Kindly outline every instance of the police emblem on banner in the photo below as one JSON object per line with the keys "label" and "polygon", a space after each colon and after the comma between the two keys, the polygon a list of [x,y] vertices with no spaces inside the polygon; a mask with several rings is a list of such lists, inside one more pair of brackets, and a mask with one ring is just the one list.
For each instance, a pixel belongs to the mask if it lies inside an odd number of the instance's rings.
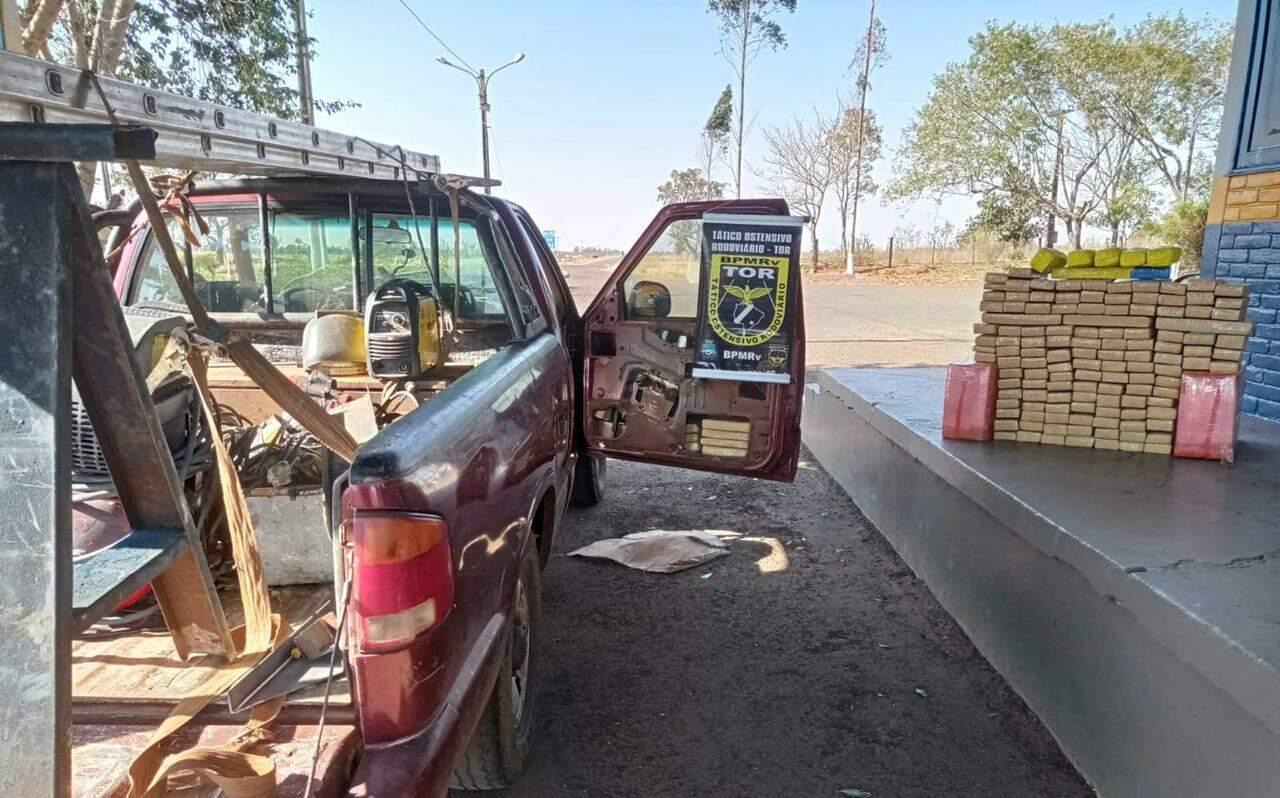
{"label": "police emblem on banner", "polygon": [[802,220],[792,217],[707,214],[703,221],[702,260],[704,275],[699,322],[699,351],[692,375],[703,378],[766,382],[789,382],[794,318],[794,298],[789,279],[797,267]]}
{"label": "police emblem on banner", "polygon": [[787,280],[789,265],[788,258],[737,255],[712,255],[708,315],[712,328],[723,341],[738,347],[755,347],[770,341],[781,329],[786,317]]}

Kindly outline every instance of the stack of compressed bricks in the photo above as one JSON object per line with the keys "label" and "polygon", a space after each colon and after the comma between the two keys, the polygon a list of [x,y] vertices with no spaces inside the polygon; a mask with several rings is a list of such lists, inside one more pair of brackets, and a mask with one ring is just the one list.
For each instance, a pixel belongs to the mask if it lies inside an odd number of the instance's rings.
{"label": "stack of compressed bricks", "polygon": [[981,324],[976,325],[975,361],[998,366],[995,439],[1171,455],[1183,371],[1237,374],[1252,323],[1244,321],[1248,298],[1248,286],[1216,280],[1107,282],[1044,279],[1027,268],[986,275]]}

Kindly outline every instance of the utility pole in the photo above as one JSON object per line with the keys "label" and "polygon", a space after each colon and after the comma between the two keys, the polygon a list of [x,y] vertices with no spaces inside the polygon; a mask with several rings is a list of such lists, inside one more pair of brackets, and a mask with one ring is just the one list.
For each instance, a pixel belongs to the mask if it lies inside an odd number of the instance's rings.
{"label": "utility pole", "polygon": [[6,49],[18,52],[23,52],[21,19],[18,7],[17,0],[0,0],[0,49]]}
{"label": "utility pole", "polygon": [[874,37],[876,0],[870,0],[869,19],[865,43],[865,59],[859,80],[860,102],[858,136],[856,150],[855,181],[853,192],[853,205],[850,223],[850,239],[847,249],[846,275],[853,275],[855,267],[855,253],[857,220],[861,189],[863,165],[862,160],[863,144],[866,128],[865,120],[867,95],[874,44]]}
{"label": "utility pole", "polygon": [[501,70],[521,62],[525,57],[524,53],[519,53],[512,60],[488,73],[483,69],[475,70],[454,64],[443,56],[438,56],[437,61],[442,64],[459,70],[471,76],[477,82],[480,109],[483,176],[486,181],[484,188],[485,194],[491,194],[491,189],[487,182],[490,177],[489,132],[488,115],[490,108],[488,100],[488,83]]}
{"label": "utility pole", "polygon": [[[487,181],[490,177],[489,135],[488,114],[490,108],[487,97],[488,81],[485,71],[482,67],[478,70],[477,79],[481,119],[481,129],[483,176]],[[484,187],[486,194],[492,193],[487,183]]]}
{"label": "utility pole", "polygon": [[742,171],[743,159],[745,112],[745,81],[748,59],[748,49],[750,45],[750,38],[753,7],[751,0],[742,0],[741,44],[739,70],[738,121],[736,136],[736,151],[735,188],[736,198],[741,199],[742,193]]}
{"label": "utility pole", "polygon": [[314,126],[314,107],[309,59],[309,38],[307,33],[305,0],[296,0],[295,17],[295,36],[297,40],[297,62],[298,88],[301,123]]}

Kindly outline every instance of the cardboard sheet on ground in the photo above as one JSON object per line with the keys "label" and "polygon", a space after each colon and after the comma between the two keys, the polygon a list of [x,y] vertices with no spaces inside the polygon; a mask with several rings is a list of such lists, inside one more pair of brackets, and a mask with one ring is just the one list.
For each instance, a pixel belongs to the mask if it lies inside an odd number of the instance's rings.
{"label": "cardboard sheet on ground", "polygon": [[634,569],[658,573],[673,573],[694,567],[728,554],[727,543],[708,531],[700,530],[653,530],[628,534],[623,537],[597,541],[569,553],[573,556],[610,560]]}

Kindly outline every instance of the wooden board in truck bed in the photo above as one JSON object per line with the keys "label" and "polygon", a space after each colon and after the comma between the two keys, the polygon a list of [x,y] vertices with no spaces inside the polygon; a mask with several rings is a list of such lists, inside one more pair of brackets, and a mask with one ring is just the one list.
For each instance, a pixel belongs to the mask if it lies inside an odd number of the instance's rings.
{"label": "wooden board in truck bed", "polygon": [[[136,755],[145,748],[154,730],[154,724],[77,724],[72,730],[72,793],[75,798],[118,798],[127,782],[127,770]],[[271,757],[275,764],[278,798],[306,798],[305,786],[320,729],[314,724],[287,724],[278,720],[272,724],[269,739],[249,747],[248,752]],[[336,798],[345,794],[354,761],[360,750],[359,731],[351,724],[330,722],[325,725],[316,774],[317,779],[312,798]],[[181,730],[167,752],[225,745],[239,733],[240,727],[195,722]],[[214,798],[222,793],[207,781],[197,784],[190,778],[171,781],[167,795],[173,798]]]}
{"label": "wooden board in truck bed", "polygon": [[[162,719],[176,702],[195,691],[221,664],[221,659],[204,656],[183,662],[176,657],[171,640],[158,614],[147,628],[118,634],[98,635],[90,633],[72,643],[73,719],[77,722],[119,721],[145,722]],[[309,585],[270,589],[272,611],[296,626],[304,621],[323,602],[333,596],[329,585]],[[285,711],[295,719],[317,718],[324,691],[322,686],[297,692],[291,696]],[[351,699],[346,679],[335,681],[330,699],[330,720],[340,721],[351,718]],[[248,713],[230,714],[225,698],[215,701],[200,717],[213,722],[241,723]],[[242,613],[236,592],[224,592],[221,597],[231,626],[242,623]]]}

